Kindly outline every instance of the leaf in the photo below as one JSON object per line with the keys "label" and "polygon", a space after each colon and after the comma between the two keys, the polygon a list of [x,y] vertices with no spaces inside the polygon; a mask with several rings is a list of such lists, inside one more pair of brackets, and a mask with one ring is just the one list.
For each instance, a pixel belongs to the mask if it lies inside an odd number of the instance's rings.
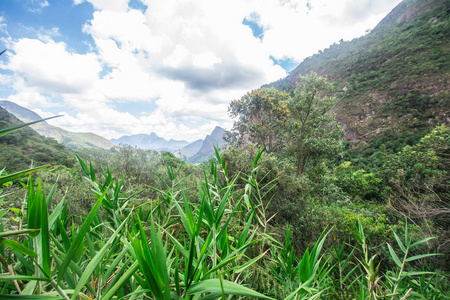
{"label": "leaf", "polygon": [[13,181],[19,178],[24,176],[41,169],[46,168],[52,166],[48,164],[49,165],[46,165],[34,168],[21,171],[11,174],[3,176],[0,176],[0,184],[4,184],[8,182]]}
{"label": "leaf", "polygon": [[51,266],[50,247],[50,243],[48,223],[47,201],[44,196],[40,201],[41,208],[40,211],[40,224],[41,228],[40,235],[41,242],[40,243],[41,247],[42,267],[43,271],[46,276],[51,276]]}
{"label": "leaf", "polygon": [[402,242],[398,236],[395,232],[396,231],[392,230],[393,232],[398,245],[399,245],[400,248],[403,252],[404,253],[406,254],[406,250],[407,251],[405,247]]}
{"label": "leaf", "polygon": [[[0,280],[17,280],[26,281],[30,280],[41,281],[50,281],[50,279],[46,278],[32,276],[16,275],[2,275],[0,278]],[[3,295],[0,296],[3,297]],[[2,297],[1,299],[3,299]]]}
{"label": "leaf", "polygon": [[[222,295],[222,290],[221,286],[220,279],[208,279],[192,285],[187,292],[188,295],[202,294],[211,293],[205,297],[202,297],[202,299],[214,299]],[[274,299],[264,295],[241,285],[227,280],[222,280],[223,288],[224,293],[230,295],[244,296],[249,297],[267,299]]]}
{"label": "leaf", "polygon": [[0,129],[0,136],[2,136],[19,129],[36,123],[43,122],[43,121],[59,117],[63,116],[61,115],[57,115],[59,116],[55,116],[39,120],[22,124],[5,128]]}
{"label": "leaf", "polygon": [[130,214],[115,231],[108,240],[92,259],[86,267],[83,272],[83,273],[78,282],[71,299],[74,300],[76,299],[78,294],[86,283],[87,283],[90,278],[92,273],[94,272],[98,265],[100,265],[101,260],[105,255],[107,251],[111,249],[111,245],[118,235],[122,230],[122,229],[128,221],[131,215],[131,211]]}
{"label": "leaf", "polygon": [[3,232],[0,232],[0,238],[2,238],[10,236],[25,234],[31,232],[36,232],[40,230],[38,229],[26,229],[22,230],[19,230]]}
{"label": "leaf", "polygon": [[410,262],[415,260],[423,258],[428,257],[439,255],[440,255],[442,254],[434,253],[431,253],[427,254],[423,254],[410,257],[409,256],[406,260],[406,262]]}
{"label": "leaf", "polygon": [[58,285],[65,273],[70,263],[74,258],[77,254],[78,247],[79,247],[90,227],[91,223],[100,207],[103,200],[108,189],[106,189],[104,193],[100,196],[98,200],[94,206],[91,210],[81,228],[73,241],[61,266],[58,271],[58,276],[56,282]]}
{"label": "leaf", "polygon": [[34,257],[38,256],[36,255],[38,254],[21,244],[16,241],[7,239],[0,238],[0,245],[6,247],[8,247],[14,250],[15,251]]}
{"label": "leaf", "polygon": [[117,292],[131,277],[138,269],[139,268],[139,264],[136,260],[127,270],[114,285],[114,286],[110,288],[108,292],[100,299],[104,300],[108,300],[110,299],[117,294]]}
{"label": "leaf", "polygon": [[50,300],[63,299],[63,298],[55,296],[39,295],[0,295],[0,298],[3,300],[18,300],[16,299],[23,300],[21,299],[28,300],[46,300],[46,299]]}
{"label": "leaf", "polygon": [[90,176],[90,172],[87,166],[81,158],[76,153],[76,157],[84,173],[88,176]]}
{"label": "leaf", "polygon": [[395,252],[389,243],[387,243],[389,250],[390,253],[392,258],[399,268],[402,268],[402,264],[400,260]]}
{"label": "leaf", "polygon": [[430,237],[423,239],[417,242],[416,242],[410,246],[411,249],[417,246],[426,242],[427,242],[432,239],[436,239],[436,237]]}

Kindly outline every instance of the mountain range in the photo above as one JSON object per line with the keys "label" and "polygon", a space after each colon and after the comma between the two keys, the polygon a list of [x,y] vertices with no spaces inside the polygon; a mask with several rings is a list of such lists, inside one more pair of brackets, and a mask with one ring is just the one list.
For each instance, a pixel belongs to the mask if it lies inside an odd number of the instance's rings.
{"label": "mountain range", "polygon": [[206,136],[205,139],[200,139],[190,143],[183,140],[174,140],[172,139],[168,141],[154,133],[146,134],[139,134],[127,136],[123,136],[117,139],[111,139],[111,142],[116,145],[125,144],[133,146],[142,149],[150,149],[160,151],[168,151],[173,153],[177,156],[191,163],[198,163],[207,160],[214,152],[214,145],[218,145],[220,149],[224,144],[223,138],[225,131],[222,127],[217,126],[212,132],[211,134]]}
{"label": "mountain range", "polygon": [[[160,151],[167,151],[171,152],[190,163],[198,163],[209,159],[214,152],[214,145],[218,145],[220,149],[225,144],[223,138],[225,131],[222,127],[217,126],[210,135],[191,143],[183,140],[166,140],[155,133],[131,135],[109,140],[92,133],[79,133],[71,132],[49,124],[44,121],[31,126],[34,130],[43,136],[53,138],[71,150],[90,149],[101,148],[106,150],[122,145],[130,145],[142,149],[150,149]],[[0,102],[0,107],[3,108],[23,122],[30,122],[42,119],[37,113],[25,108],[10,101],[4,100]]]}

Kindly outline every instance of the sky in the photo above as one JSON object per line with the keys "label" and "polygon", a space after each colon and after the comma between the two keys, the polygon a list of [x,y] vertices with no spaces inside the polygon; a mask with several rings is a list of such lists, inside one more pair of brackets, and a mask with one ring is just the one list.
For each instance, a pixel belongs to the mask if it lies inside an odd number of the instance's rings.
{"label": "sky", "polygon": [[401,0],[0,0],[0,50],[8,49],[0,58],[0,99],[6,99],[34,111],[43,117],[65,115],[48,122],[72,132],[92,132],[109,139],[128,135],[153,132],[164,138],[191,141],[203,138],[218,125],[230,130],[233,122],[227,113],[229,103],[250,91],[287,76],[302,60],[326,48],[342,39],[349,40],[364,35],[367,29],[371,29],[398,4]]}

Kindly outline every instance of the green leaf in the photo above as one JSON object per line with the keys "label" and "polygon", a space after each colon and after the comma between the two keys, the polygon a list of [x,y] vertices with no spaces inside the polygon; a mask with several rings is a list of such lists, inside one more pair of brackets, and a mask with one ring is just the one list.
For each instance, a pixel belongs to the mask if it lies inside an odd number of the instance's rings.
{"label": "green leaf", "polygon": [[62,115],[57,115],[59,116],[55,116],[39,120],[31,122],[18,125],[10,127],[0,129],[0,136],[2,136],[19,129],[36,123],[43,122],[43,121],[59,117]]}
{"label": "green leaf", "polygon": [[400,248],[403,252],[404,253],[406,254],[406,250],[407,251],[405,247],[400,239],[394,230],[393,231],[394,235],[398,245],[399,245]]}
{"label": "green leaf", "polygon": [[2,238],[10,236],[19,235],[28,233],[33,232],[37,232],[40,230],[38,229],[22,229],[24,230],[19,230],[3,232],[0,232],[0,238]]}
{"label": "green leaf", "polygon": [[90,172],[87,166],[81,158],[82,157],[79,157],[76,153],[76,157],[84,173],[88,176],[90,176]]}
{"label": "green leaf", "polygon": [[423,239],[417,242],[416,242],[410,246],[411,249],[417,246],[426,242],[427,242],[432,239],[436,239],[436,237],[430,237]]}
{"label": "green leaf", "polygon": [[441,254],[434,253],[430,253],[428,254],[423,254],[410,257],[409,256],[406,260],[406,262],[410,262],[415,260],[423,258],[428,257],[439,255]]}
{"label": "green leaf", "polygon": [[34,257],[38,256],[36,255],[38,254],[21,244],[16,241],[7,239],[0,238],[0,245],[6,247],[8,247],[14,250],[15,251]]}
{"label": "green leaf", "polygon": [[78,282],[71,299],[74,300],[76,299],[78,294],[82,289],[84,285],[88,282],[92,274],[100,263],[107,251],[111,249],[111,245],[123,228],[128,221],[129,217],[132,215],[131,212],[128,216],[122,223],[115,231],[104,245],[91,260],[84,270],[83,273]]}
{"label": "green leaf", "polygon": [[138,269],[139,268],[139,264],[136,260],[127,270],[114,285],[114,286],[110,288],[106,294],[100,299],[104,300],[108,300],[110,299],[117,294],[118,290],[125,284]]}
{"label": "green leaf", "polygon": [[400,260],[394,250],[389,243],[387,243],[389,250],[390,253],[392,258],[399,268],[403,267],[402,266],[402,264]]}
{"label": "green leaf", "polygon": [[[39,277],[32,276],[16,275],[2,275],[1,277],[0,275],[0,280],[17,280],[26,281],[30,280],[41,281],[50,281],[51,279]],[[3,299],[2,297],[1,299]]]}
{"label": "green leaf", "polygon": [[[202,294],[211,293],[205,297],[202,297],[202,299],[214,299],[221,296],[222,294],[221,284],[219,279],[208,279],[192,285],[187,292],[188,295]],[[248,288],[236,283],[226,280],[222,280],[223,288],[224,293],[230,295],[244,296],[249,297],[255,298],[270,299],[274,299]]]}
{"label": "green leaf", "polygon": [[3,300],[18,300],[16,299],[22,300],[20,299],[29,300],[46,300],[46,299],[50,300],[63,299],[63,298],[55,296],[39,295],[0,295],[0,298]]}
{"label": "green leaf", "polygon": [[41,247],[42,267],[43,271],[46,276],[51,276],[51,266],[50,247],[50,243],[48,223],[47,201],[44,196],[40,201],[41,208],[40,211],[40,224],[41,228],[40,235],[41,242],[40,243]]}
{"label": "green leaf", "polygon": [[94,206],[91,210],[81,228],[73,241],[61,266],[58,271],[58,276],[56,282],[58,285],[65,273],[70,263],[74,258],[77,254],[78,248],[81,244],[86,234],[89,230],[92,221],[101,205],[106,193],[107,193],[108,189],[106,189],[104,193],[100,196],[98,200]]}
{"label": "green leaf", "polygon": [[52,166],[50,165],[45,165],[43,166],[42,166],[34,168],[21,171],[11,174],[3,176],[0,176],[0,184],[4,184],[8,182],[13,181],[19,178],[24,176],[41,169],[46,168]]}

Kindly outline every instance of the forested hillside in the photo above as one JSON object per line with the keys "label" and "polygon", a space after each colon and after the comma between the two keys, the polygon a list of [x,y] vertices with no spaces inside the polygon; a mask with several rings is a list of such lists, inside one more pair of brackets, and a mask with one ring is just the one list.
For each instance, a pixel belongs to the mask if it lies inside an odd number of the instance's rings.
{"label": "forested hillside", "polygon": [[362,162],[367,163],[378,159],[383,151],[391,153],[399,151],[406,145],[413,145],[436,125],[449,122],[450,104],[449,88],[450,84],[450,54],[448,50],[450,46],[449,3],[445,0],[408,0],[402,2],[369,33],[362,37],[349,41],[342,41],[306,59],[286,78],[267,86],[289,91],[293,89],[301,76],[314,72],[334,83],[336,95],[339,99],[337,107],[333,110],[336,114],[336,120],[343,125],[345,140],[349,142],[351,147],[346,157],[356,163]]}
{"label": "forested hillside", "polygon": [[[12,172],[30,167],[31,163],[35,166],[46,164],[57,164],[72,167],[75,161],[72,154],[67,148],[51,138],[46,138],[38,134],[30,128],[23,128],[20,130],[9,134],[0,138],[0,149],[1,153],[0,160],[0,166],[5,167],[8,172]],[[2,108],[0,108],[0,123],[1,128],[9,127],[15,125],[21,124],[22,122]]]}

